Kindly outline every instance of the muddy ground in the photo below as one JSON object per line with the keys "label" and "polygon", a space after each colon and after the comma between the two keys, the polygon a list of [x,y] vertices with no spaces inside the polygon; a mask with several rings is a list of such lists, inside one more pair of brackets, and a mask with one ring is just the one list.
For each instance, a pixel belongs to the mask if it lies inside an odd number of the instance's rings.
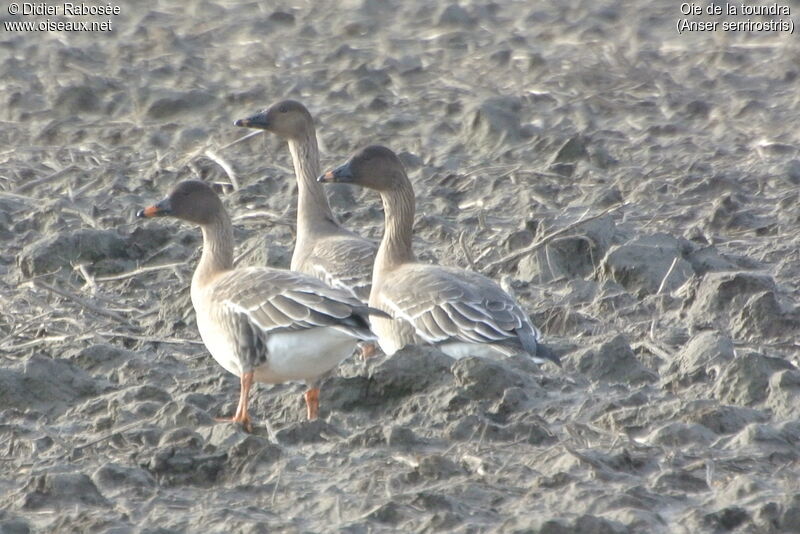
{"label": "muddy ground", "polygon": [[[77,20],[112,20],[112,32],[3,32],[0,36],[0,303],[0,532],[516,532],[521,533],[800,532],[800,346],[800,267],[798,39],[787,33],[676,33],[679,6],[654,1],[484,2],[433,5],[421,0],[300,1],[293,3],[206,1],[125,3],[118,15]],[[196,330],[187,290],[201,239],[198,230],[169,220],[137,222],[134,213],[187,177],[239,185],[223,197],[235,221],[239,263],[287,267],[293,244],[295,185],[287,148],[268,133],[249,137],[231,122],[286,96],[303,101],[317,119],[324,167],[334,165],[365,143],[382,142],[401,154],[418,194],[415,245],[421,259],[483,271],[512,290],[564,359],[563,369],[524,360],[453,360],[430,349],[408,349],[389,359],[349,360],[323,385],[321,420],[305,422],[301,385],[257,386],[253,395],[254,435],[212,419],[234,411],[238,383],[206,354]],[[378,240],[383,216],[376,196],[342,186],[331,190],[333,208],[346,225]],[[11,16],[3,5],[2,21],[62,20],[59,16]]]}

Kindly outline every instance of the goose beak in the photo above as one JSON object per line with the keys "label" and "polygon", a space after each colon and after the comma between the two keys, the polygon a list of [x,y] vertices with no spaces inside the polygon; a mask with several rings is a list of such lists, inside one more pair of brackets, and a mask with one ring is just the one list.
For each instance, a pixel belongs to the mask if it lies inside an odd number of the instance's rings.
{"label": "goose beak", "polygon": [[334,172],[332,171],[327,171],[327,172],[317,178],[317,181],[321,183],[334,183],[335,181]]}
{"label": "goose beak", "polygon": [[169,199],[165,198],[157,203],[138,211],[136,215],[139,218],[150,218],[167,216],[171,214],[171,207]]}
{"label": "goose beak", "polygon": [[265,110],[249,117],[243,119],[239,119],[234,122],[234,126],[251,128],[258,129],[268,129],[270,125],[267,119]]}
{"label": "goose beak", "polygon": [[352,183],[354,178],[349,163],[340,166],[333,170],[327,172],[317,178],[317,181],[323,183]]}

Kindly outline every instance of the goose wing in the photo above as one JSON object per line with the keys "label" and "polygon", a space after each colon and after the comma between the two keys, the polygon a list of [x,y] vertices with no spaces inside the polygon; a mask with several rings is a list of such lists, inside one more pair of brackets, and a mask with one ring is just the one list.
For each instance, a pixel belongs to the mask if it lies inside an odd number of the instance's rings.
{"label": "goose wing", "polygon": [[317,240],[307,258],[306,265],[302,270],[322,280],[332,287],[346,291],[363,302],[368,300],[371,286],[372,270],[377,247],[376,243],[355,235],[339,235]]}
{"label": "goose wing", "polygon": [[430,343],[437,344],[453,341],[496,344],[514,350],[535,354],[540,334],[514,300],[493,281],[481,275],[458,269],[433,265],[414,264],[405,266],[394,272],[381,289],[381,301],[394,316],[410,323],[421,338]]}
{"label": "goose wing", "polygon": [[237,354],[244,367],[255,367],[267,359],[266,347],[269,336],[275,333],[298,331],[316,328],[330,327],[358,339],[374,340],[366,315],[376,312],[345,292],[328,286],[321,281],[303,273],[260,267],[251,267],[228,272],[216,280],[209,296],[210,301],[216,303],[214,311],[218,322],[228,330],[236,341]]}

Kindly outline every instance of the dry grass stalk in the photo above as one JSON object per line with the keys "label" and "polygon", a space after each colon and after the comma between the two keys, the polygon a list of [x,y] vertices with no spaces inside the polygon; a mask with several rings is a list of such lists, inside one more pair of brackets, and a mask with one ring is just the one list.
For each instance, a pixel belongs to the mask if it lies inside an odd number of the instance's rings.
{"label": "dry grass stalk", "polygon": [[562,236],[577,227],[590,221],[595,220],[605,215],[628,205],[629,203],[625,202],[610,207],[594,215],[586,217],[582,217],[578,220],[544,237],[538,241],[522,249],[513,252],[501,258],[490,263],[486,267],[486,271],[491,271],[498,267],[502,266],[509,262],[511,262],[524,255],[535,251],[549,243],[555,239]]}
{"label": "dry grass stalk", "polygon": [[228,177],[230,181],[233,186],[234,190],[238,190],[240,188],[237,176],[231,165],[225,160],[214,152],[210,150],[206,150],[204,155],[221,167],[225,173]]}

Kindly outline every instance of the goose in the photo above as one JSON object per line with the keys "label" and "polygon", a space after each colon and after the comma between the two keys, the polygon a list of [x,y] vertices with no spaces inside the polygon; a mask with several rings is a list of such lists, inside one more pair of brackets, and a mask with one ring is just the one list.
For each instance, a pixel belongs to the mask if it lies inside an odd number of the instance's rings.
{"label": "goose", "polygon": [[391,317],[371,317],[371,324],[382,350],[389,356],[409,344],[431,344],[455,359],[472,355],[493,358],[527,353],[537,364],[548,360],[560,366],[559,357],[540,342],[541,334],[513,298],[492,280],[478,273],[458,268],[420,263],[416,259],[412,249],[412,230],[415,208],[414,191],[401,162],[394,152],[383,146],[371,145],[356,153],[344,164],[318,177],[318,181],[325,183],[348,183],[376,190],[381,196],[385,214],[385,229],[374,264],[369,306],[388,312]]}
{"label": "goose", "polygon": [[316,278],[297,272],[266,267],[233,268],[234,241],[231,221],[220,199],[210,186],[201,181],[189,180],[180,183],[162,200],[139,211],[136,216],[146,218],[169,216],[200,226],[203,236],[203,250],[191,281],[191,297],[201,338],[214,359],[227,371],[240,377],[240,397],[235,415],[229,419],[218,419],[242,424],[247,432],[253,431],[248,408],[249,392],[254,382],[274,384],[289,381],[305,381],[308,386],[305,396],[308,420],[317,418],[319,410],[319,382],[352,352],[358,340],[374,340],[375,336],[370,332],[368,315],[381,312],[369,308],[345,291],[330,287]]}
{"label": "goose", "polygon": [[373,264],[378,244],[342,227],[333,214],[323,187],[316,180],[321,171],[316,131],[311,114],[302,103],[292,100],[283,100],[254,115],[234,122],[235,126],[266,130],[286,140],[292,157],[298,187],[297,238],[291,261],[291,270],[308,274],[324,281],[333,287],[344,289],[364,302],[368,301]]}

